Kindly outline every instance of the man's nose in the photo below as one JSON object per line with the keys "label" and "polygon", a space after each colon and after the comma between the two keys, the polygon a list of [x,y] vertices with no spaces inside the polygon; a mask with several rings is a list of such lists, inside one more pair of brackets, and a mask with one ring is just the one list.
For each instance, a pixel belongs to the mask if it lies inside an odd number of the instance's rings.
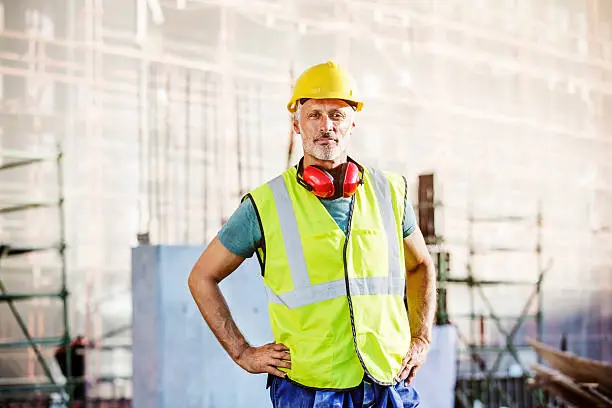
{"label": "man's nose", "polygon": [[334,127],[334,124],[332,120],[326,115],[324,115],[321,122],[321,131],[326,131],[324,132],[333,131]]}

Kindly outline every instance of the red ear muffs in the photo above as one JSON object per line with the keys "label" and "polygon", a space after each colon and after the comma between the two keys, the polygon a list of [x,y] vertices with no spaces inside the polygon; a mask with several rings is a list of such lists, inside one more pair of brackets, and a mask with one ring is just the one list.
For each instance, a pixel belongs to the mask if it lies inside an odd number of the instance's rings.
{"label": "red ear muffs", "polygon": [[362,182],[360,171],[358,167],[355,163],[348,162],[345,169],[342,173],[344,175],[343,179],[342,188],[342,197],[349,197],[353,195],[356,191],[358,187]]}
{"label": "red ear muffs", "polygon": [[302,178],[310,188],[310,189],[317,197],[326,198],[332,197],[335,193],[334,178],[325,170],[316,166],[307,166],[303,171]]}
{"label": "red ear muffs", "polygon": [[309,166],[303,169],[302,178],[310,191],[318,197],[322,198],[331,199],[342,197],[348,198],[354,194],[359,186],[362,182],[360,171],[358,167],[355,163],[349,162],[343,164],[339,170],[339,175],[336,179],[327,171],[317,166]]}

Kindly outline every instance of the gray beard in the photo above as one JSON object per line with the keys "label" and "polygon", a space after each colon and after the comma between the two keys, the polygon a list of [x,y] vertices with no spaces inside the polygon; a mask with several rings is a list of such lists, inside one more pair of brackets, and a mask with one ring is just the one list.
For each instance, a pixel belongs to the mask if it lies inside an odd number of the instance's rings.
{"label": "gray beard", "polygon": [[313,156],[319,160],[333,160],[339,157],[342,153],[341,149],[337,146],[328,146],[314,145],[309,153]]}

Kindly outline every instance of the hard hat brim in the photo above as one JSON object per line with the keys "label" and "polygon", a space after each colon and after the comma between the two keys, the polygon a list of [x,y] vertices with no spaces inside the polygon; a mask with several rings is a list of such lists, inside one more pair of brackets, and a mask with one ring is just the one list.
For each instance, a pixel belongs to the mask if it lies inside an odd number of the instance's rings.
{"label": "hard hat brim", "polygon": [[353,99],[347,99],[346,94],[342,93],[343,94],[337,93],[331,93],[328,95],[323,96],[325,97],[319,96],[305,96],[298,99],[293,99],[287,104],[287,108],[290,113],[294,113],[297,111],[298,101],[301,99],[315,99],[319,100],[326,99],[334,99],[341,100],[347,103],[352,102],[355,106],[355,111],[360,112],[363,106],[363,102]]}

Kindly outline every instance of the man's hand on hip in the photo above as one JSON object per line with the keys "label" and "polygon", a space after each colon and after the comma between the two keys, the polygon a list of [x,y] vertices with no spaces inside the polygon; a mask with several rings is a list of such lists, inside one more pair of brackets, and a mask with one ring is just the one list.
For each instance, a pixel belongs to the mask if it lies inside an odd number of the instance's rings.
{"label": "man's hand on hip", "polygon": [[399,382],[405,380],[405,385],[409,385],[415,377],[416,373],[420,367],[425,361],[430,346],[423,340],[418,338],[413,338],[408,352],[402,361],[402,366],[394,379]]}
{"label": "man's hand on hip", "polygon": [[291,368],[289,349],[284,344],[270,343],[259,347],[247,347],[236,360],[237,364],[248,372],[253,374],[260,373],[267,373],[275,375],[284,379],[286,374],[276,367]]}

